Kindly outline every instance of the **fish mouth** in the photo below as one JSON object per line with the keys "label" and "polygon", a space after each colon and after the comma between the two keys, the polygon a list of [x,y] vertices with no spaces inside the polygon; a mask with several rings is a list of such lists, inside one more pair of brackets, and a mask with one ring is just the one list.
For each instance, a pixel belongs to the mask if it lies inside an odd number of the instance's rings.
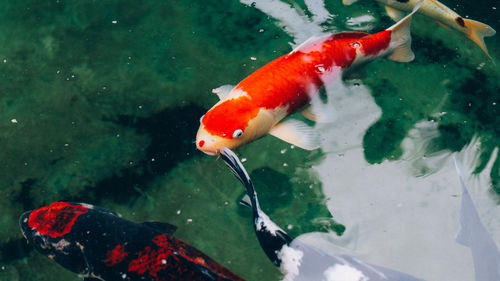
{"label": "fish mouth", "polygon": [[220,153],[208,151],[201,151],[208,155],[213,156],[215,156],[219,154]]}
{"label": "fish mouth", "polygon": [[202,140],[196,143],[196,148],[202,152],[206,154],[211,156],[215,156],[219,154],[219,150],[217,149],[210,149],[205,146],[206,147],[202,147],[204,146],[204,141]]}

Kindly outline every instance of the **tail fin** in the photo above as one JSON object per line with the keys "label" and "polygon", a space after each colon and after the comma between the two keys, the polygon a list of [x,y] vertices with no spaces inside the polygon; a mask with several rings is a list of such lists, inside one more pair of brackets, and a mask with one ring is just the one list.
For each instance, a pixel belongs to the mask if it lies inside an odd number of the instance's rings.
{"label": "tail fin", "polygon": [[391,40],[390,44],[393,46],[394,50],[388,57],[391,60],[401,62],[408,62],[413,60],[415,56],[411,49],[411,37],[410,32],[411,18],[416,11],[421,7],[423,0],[421,0],[413,9],[411,13],[389,28],[388,30],[392,31],[391,36]]}
{"label": "tail fin", "polygon": [[467,19],[463,19],[464,23],[464,24],[467,28],[467,37],[475,43],[485,52],[487,56],[491,59],[486,46],[484,42],[484,37],[486,37],[493,36],[496,32],[495,30],[488,25],[482,23],[477,21]]}
{"label": "tail fin", "polygon": [[456,237],[456,241],[461,244],[470,248],[474,264],[474,268],[475,280],[500,280],[500,253],[493,239],[481,222],[479,215],[465,184],[464,175],[462,170],[455,157],[454,159],[456,168],[462,189],[462,197],[460,211],[460,227]]}

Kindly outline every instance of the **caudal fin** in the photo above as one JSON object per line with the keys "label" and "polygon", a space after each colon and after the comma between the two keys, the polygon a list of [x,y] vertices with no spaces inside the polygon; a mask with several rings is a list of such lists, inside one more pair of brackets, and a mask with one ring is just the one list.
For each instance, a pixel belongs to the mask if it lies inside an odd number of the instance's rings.
{"label": "caudal fin", "polygon": [[489,54],[486,46],[484,41],[484,37],[486,37],[493,36],[496,32],[495,30],[488,25],[482,23],[477,21],[467,19],[463,19],[465,27],[467,28],[467,37],[475,43],[485,52],[487,56],[491,58]]}
{"label": "caudal fin", "polygon": [[391,40],[390,44],[393,48],[393,52],[387,57],[391,60],[401,62],[408,62],[413,60],[415,56],[411,49],[411,33],[410,35],[411,18],[416,11],[421,7],[423,0],[421,0],[413,9],[411,13],[389,28],[388,30],[392,31],[391,36]]}

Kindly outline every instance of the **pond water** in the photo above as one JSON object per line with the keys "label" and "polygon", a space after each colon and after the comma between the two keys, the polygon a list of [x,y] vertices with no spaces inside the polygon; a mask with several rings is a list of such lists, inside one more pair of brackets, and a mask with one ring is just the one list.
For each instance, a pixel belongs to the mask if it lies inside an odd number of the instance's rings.
{"label": "pond water", "polygon": [[[0,280],[80,280],[74,275],[32,249],[19,231],[18,218],[24,212],[61,199],[89,203],[113,210],[134,221],[165,221],[179,226],[175,236],[193,245],[247,280],[279,280],[283,277],[263,253],[253,231],[250,211],[238,203],[245,191],[220,160],[197,151],[194,142],[200,117],[219,99],[210,91],[224,84],[234,85],[269,61],[288,52],[311,36],[350,30],[374,33],[394,24],[377,1],[362,1],[345,7],[340,0],[314,1],[263,0],[117,1],[18,1],[0,4],[0,191],[0,225]],[[500,246],[500,158],[497,153],[500,142],[500,40],[498,35],[486,38],[491,60],[477,46],[459,33],[440,26],[422,15],[415,15],[412,25],[413,47],[416,57],[412,63],[398,63],[381,59],[365,65],[343,81],[324,88],[334,119],[330,122],[315,124],[322,137],[321,149],[306,152],[269,135],[236,150],[254,181],[264,211],[293,236],[336,253],[345,253],[428,280],[473,280],[473,265],[470,250],[454,241],[459,224],[460,186],[453,162],[454,155],[464,168],[470,192],[486,228]],[[458,1],[441,1],[465,17],[478,20],[500,31],[500,8],[494,0]]]}

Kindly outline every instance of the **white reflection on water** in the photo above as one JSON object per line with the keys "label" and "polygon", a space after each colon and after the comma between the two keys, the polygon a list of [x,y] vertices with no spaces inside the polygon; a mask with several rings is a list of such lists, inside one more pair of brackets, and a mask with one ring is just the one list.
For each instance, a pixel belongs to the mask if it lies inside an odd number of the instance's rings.
{"label": "white reflection on water", "polygon": [[[362,140],[366,130],[381,116],[381,110],[375,103],[368,89],[358,82],[347,86],[339,81],[327,87],[328,105],[335,109],[335,123],[317,123],[316,127],[321,133],[323,150],[326,154],[324,160],[312,168],[323,184],[323,192],[328,199],[328,207],[335,219],[348,228],[341,238],[332,233],[310,233],[299,236],[301,240],[324,249],[356,256],[362,260],[404,272],[428,280],[474,280],[474,270],[470,249],[455,242],[455,236],[458,230],[461,190],[451,153],[446,152],[424,157],[427,142],[439,134],[436,124],[424,121],[415,125],[402,144],[404,153],[401,160],[372,165],[366,162],[363,152]],[[473,143],[456,155],[465,170],[467,184],[482,221],[498,245],[500,241],[500,221],[498,217],[500,207],[490,192],[490,171],[498,153],[496,149],[487,166],[479,175],[470,176],[479,154],[478,144],[481,140],[476,138]],[[322,0],[304,0],[310,12],[316,15],[311,19],[289,5],[277,0],[241,0],[243,4],[252,5],[277,20],[282,28],[296,40],[291,45],[297,45],[310,37],[323,34],[320,24],[328,19]],[[360,17],[357,19],[368,19],[367,23],[355,21],[357,26],[371,28],[372,17]]]}
{"label": "white reflection on water", "polygon": [[[411,274],[429,280],[473,280],[473,264],[471,254],[469,249],[455,242],[455,235],[459,229],[460,187],[451,154],[443,153],[423,159],[423,144],[438,134],[435,123],[427,122],[418,123],[403,142],[404,154],[401,160],[372,165],[367,163],[363,155],[362,138],[368,127],[378,119],[380,112],[366,88],[360,86],[353,95],[352,87],[346,87],[349,91],[337,91],[333,92],[338,119],[332,124],[317,124],[324,139],[322,148],[327,152],[326,157],[322,162],[313,168],[323,184],[323,191],[328,200],[328,207],[335,219],[347,227],[345,234],[339,238],[335,234],[313,233],[300,236],[308,243],[340,253],[350,254],[366,261]],[[500,209],[489,191],[489,174],[496,156],[496,152],[487,167],[480,175],[468,179],[467,183],[483,222],[492,236],[497,238],[496,242],[500,244],[500,222],[497,215]],[[457,157],[466,168],[465,175],[470,175],[478,154],[476,142],[460,152]],[[435,171],[425,176],[417,176],[423,163]]]}
{"label": "white reflection on water", "polygon": [[323,29],[320,25],[331,17],[333,17],[325,8],[323,0],[306,0],[305,3],[312,15],[311,20],[296,4],[294,8],[291,5],[278,0],[240,0],[240,2],[246,5],[255,7],[271,17],[279,21],[276,23],[287,33],[294,38],[294,42],[290,42],[292,46],[295,46],[314,36],[324,35]]}

